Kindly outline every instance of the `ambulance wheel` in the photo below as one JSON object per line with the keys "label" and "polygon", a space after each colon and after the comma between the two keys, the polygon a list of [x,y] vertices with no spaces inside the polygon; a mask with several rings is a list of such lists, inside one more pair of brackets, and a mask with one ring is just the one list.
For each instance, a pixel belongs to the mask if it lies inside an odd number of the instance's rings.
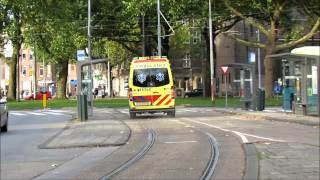
{"label": "ambulance wheel", "polygon": [[130,119],[132,119],[136,118],[136,113],[134,112],[130,112]]}
{"label": "ambulance wheel", "polygon": [[169,117],[175,117],[175,111],[168,111],[167,114]]}

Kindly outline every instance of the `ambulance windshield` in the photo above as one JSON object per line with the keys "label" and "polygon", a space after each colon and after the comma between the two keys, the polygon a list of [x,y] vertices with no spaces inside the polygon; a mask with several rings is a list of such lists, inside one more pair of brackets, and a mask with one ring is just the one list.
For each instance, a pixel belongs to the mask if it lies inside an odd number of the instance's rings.
{"label": "ambulance windshield", "polygon": [[156,87],[163,86],[169,84],[169,80],[168,71],[166,68],[152,68],[148,69],[135,69],[133,73],[133,84],[134,86],[143,87]]}

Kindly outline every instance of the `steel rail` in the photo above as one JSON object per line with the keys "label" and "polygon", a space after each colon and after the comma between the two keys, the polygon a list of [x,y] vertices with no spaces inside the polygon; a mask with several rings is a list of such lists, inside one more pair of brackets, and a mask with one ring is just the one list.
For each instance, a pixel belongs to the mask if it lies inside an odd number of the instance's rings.
{"label": "steel rail", "polygon": [[208,140],[211,146],[211,155],[206,167],[206,168],[203,172],[202,177],[201,175],[200,180],[210,180],[214,172],[214,170],[217,164],[219,157],[219,147],[217,141],[212,134],[208,133],[204,133],[208,136]]}
{"label": "steel rail", "polygon": [[155,131],[151,129],[149,129],[148,132],[148,140],[145,145],[141,148],[141,150],[130,159],[121,165],[120,166],[101,178],[99,179],[102,180],[108,180],[112,178],[114,176],[125,170],[130,166],[132,165],[140,159],[150,150],[153,145],[155,141]]}

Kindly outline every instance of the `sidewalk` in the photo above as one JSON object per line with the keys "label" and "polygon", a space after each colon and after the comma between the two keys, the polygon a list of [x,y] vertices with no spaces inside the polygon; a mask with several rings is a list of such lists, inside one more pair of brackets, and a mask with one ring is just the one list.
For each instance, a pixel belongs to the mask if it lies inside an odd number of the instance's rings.
{"label": "sidewalk", "polygon": [[76,120],[72,120],[67,124],[65,128],[45,142],[45,143],[39,146],[39,148],[48,149],[66,148],[87,147],[115,146],[119,146],[125,144],[128,140],[130,136],[131,132],[130,128],[124,123],[118,120],[107,120],[100,113],[95,113],[94,117],[92,117],[87,121],[83,122]]}
{"label": "sidewalk", "polygon": [[281,107],[275,107],[271,108],[267,108],[263,111],[256,111],[248,110],[250,111],[243,110],[239,108],[215,108],[216,111],[226,113],[239,115],[244,116],[248,118],[254,119],[258,119],[269,120],[286,122],[295,123],[312,126],[320,126],[320,117],[310,116],[297,115],[293,113],[289,112],[284,112]]}

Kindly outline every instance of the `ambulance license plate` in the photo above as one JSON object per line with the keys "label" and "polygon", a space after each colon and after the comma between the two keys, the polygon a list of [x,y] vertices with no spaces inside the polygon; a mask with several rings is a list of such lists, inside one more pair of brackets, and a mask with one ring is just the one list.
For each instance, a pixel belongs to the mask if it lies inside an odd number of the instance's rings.
{"label": "ambulance license plate", "polygon": [[138,106],[149,106],[150,104],[150,102],[135,102],[135,105]]}

